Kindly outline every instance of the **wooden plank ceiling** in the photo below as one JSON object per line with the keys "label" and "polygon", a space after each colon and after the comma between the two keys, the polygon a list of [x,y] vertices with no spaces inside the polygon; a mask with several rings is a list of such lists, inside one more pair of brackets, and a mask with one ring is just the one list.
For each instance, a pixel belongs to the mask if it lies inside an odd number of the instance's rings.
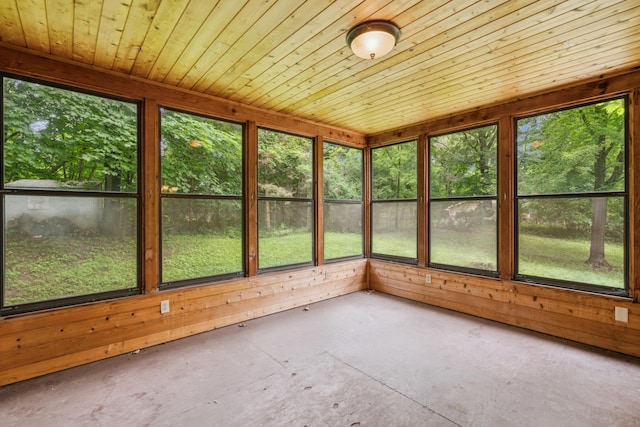
{"label": "wooden plank ceiling", "polygon": [[[257,107],[282,112],[369,135],[480,106],[489,105],[585,79],[614,74],[640,66],[640,1],[636,0],[334,0],[0,0],[0,42],[115,71],[229,99]],[[401,40],[389,56],[374,60],[363,60],[352,54],[345,44],[346,31],[360,22],[373,19],[391,20],[401,28]]]}

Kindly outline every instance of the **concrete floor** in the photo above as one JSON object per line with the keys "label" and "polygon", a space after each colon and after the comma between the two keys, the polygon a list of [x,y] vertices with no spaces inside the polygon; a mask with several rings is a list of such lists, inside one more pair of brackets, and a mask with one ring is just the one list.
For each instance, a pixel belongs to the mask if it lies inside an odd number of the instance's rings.
{"label": "concrete floor", "polygon": [[293,310],[211,332],[0,388],[0,425],[6,426],[348,426],[640,426],[640,359],[624,356],[381,294],[360,292],[350,295]]}

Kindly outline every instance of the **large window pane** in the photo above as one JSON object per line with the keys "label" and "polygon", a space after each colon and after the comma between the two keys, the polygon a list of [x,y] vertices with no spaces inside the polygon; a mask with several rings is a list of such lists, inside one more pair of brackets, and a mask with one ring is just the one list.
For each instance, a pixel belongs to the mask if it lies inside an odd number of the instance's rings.
{"label": "large window pane", "polygon": [[3,81],[3,176],[1,189],[3,212],[2,228],[4,269],[1,310],[13,313],[131,294],[139,290],[138,201],[138,104],[41,84],[5,77]]}
{"label": "large window pane", "polygon": [[377,203],[372,205],[372,253],[415,259],[417,256],[417,203],[414,201],[402,201],[400,202],[385,202]]}
{"label": "large window pane", "polygon": [[313,211],[313,139],[265,129],[258,129],[258,265],[260,269],[296,264],[313,262],[313,230],[314,226]]}
{"label": "large window pane", "polygon": [[175,198],[164,198],[162,205],[162,283],[240,272],[243,268],[242,233],[242,202],[238,200]]}
{"label": "large window pane", "polygon": [[429,138],[429,173],[430,181],[429,198],[429,265],[445,266],[467,270],[483,270],[487,272],[497,272],[497,125],[489,125]]}
{"label": "large window pane", "polygon": [[361,255],[363,250],[362,221],[362,204],[357,203],[324,202],[324,250],[325,258],[328,259]]}
{"label": "large window pane", "polygon": [[328,259],[362,255],[363,251],[362,219],[363,215],[363,165],[362,150],[325,142],[324,147],[323,176],[324,180],[324,258]]}
{"label": "large window pane", "polygon": [[[576,282],[615,288],[624,288],[625,254],[625,239],[623,222],[624,208],[624,201],[622,197],[598,197],[600,198],[542,199],[521,200],[518,205],[519,222],[518,233],[518,272],[522,275]],[[588,262],[593,248],[592,219],[595,208],[605,212],[603,240],[601,244],[606,255],[605,264],[595,268]]]}
{"label": "large window pane", "polygon": [[534,116],[517,120],[517,162],[518,244],[517,274],[544,283],[573,286],[594,285],[605,291],[615,292],[619,289],[626,290],[626,239],[625,234],[626,202],[626,99],[615,99],[579,107]]}
{"label": "large window pane", "polygon": [[372,190],[371,219],[371,251],[374,256],[409,258],[414,262],[417,257],[417,141],[410,141],[393,145],[376,148],[372,150]]}
{"label": "large window pane", "polygon": [[190,283],[195,280],[241,273],[243,269],[242,189],[243,185],[242,161],[243,133],[242,125],[188,113],[161,108],[161,129],[162,213],[161,222],[162,284]]}
{"label": "large window pane", "polygon": [[455,202],[448,201],[440,202],[432,202],[430,206],[430,263],[491,271],[497,271],[497,219],[496,202],[492,200],[464,200]]}
{"label": "large window pane", "polygon": [[4,181],[5,187],[14,189],[77,190],[135,192],[137,188],[137,104],[114,100],[4,77]]}
{"label": "large window pane", "polygon": [[133,288],[137,287],[137,250],[136,199],[119,199],[96,197],[61,197],[53,195],[6,195],[5,202],[4,228],[5,232],[5,266],[4,305],[8,306]]}
{"label": "large window pane", "polygon": [[258,204],[258,217],[259,239],[258,243],[259,257],[259,268],[266,268],[294,264],[313,262],[313,202],[299,201],[288,201],[260,200]]}

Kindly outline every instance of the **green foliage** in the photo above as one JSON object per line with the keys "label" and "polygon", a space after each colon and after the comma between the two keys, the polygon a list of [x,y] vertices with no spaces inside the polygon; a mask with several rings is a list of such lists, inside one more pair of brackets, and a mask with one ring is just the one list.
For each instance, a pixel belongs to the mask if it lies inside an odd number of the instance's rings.
{"label": "green foliage", "polygon": [[625,124],[624,100],[619,99],[517,120],[518,178],[518,195],[536,194],[559,194],[624,190]]}
{"label": "green foliage", "polygon": [[165,109],[161,110],[161,162],[163,191],[194,194],[237,195],[242,195],[242,125]]}
{"label": "green foliage", "polygon": [[313,192],[313,141],[308,138],[260,128],[258,132],[258,195],[265,197],[281,197],[312,198]]}
{"label": "green foliage", "polygon": [[363,162],[361,149],[346,147],[330,143],[325,143],[323,148],[324,152],[323,170],[324,180],[324,199],[347,200],[362,200],[363,186]]}
{"label": "green foliage", "polygon": [[68,188],[74,185],[96,189],[133,192],[137,189],[137,106],[133,104],[4,77],[4,128],[5,136],[4,147],[5,183],[24,179],[53,180]]}
{"label": "green foliage", "polygon": [[372,150],[372,167],[373,171],[372,182],[373,200],[398,199],[413,199],[417,198],[417,141],[410,141],[398,144],[376,148]]}
{"label": "green foliage", "polygon": [[497,191],[497,125],[492,125],[448,134],[430,138],[430,198],[473,196],[484,196],[495,195]]}
{"label": "green foliage", "polygon": [[312,232],[291,232],[280,236],[266,237],[261,235],[259,238],[259,268],[266,268],[314,261],[313,260]]}

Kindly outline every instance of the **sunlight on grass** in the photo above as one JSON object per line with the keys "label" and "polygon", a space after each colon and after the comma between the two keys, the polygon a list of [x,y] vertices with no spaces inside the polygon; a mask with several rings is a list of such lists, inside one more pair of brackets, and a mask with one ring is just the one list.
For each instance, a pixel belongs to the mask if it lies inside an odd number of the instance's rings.
{"label": "sunlight on grass", "polygon": [[497,238],[495,231],[483,232],[476,231],[470,232],[448,229],[440,229],[431,236],[430,249],[430,262],[439,264],[495,271],[497,267]]}
{"label": "sunlight on grass", "polygon": [[417,238],[415,234],[410,235],[397,233],[379,233],[372,236],[372,253],[379,254],[410,258],[417,258]]}

